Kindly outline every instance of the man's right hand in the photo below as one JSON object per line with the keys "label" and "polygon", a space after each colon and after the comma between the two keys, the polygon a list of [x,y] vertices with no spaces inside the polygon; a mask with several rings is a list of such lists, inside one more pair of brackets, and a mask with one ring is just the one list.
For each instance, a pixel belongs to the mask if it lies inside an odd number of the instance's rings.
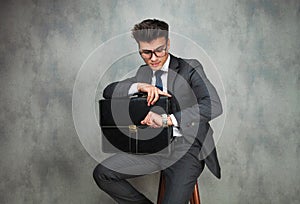
{"label": "man's right hand", "polygon": [[148,106],[156,104],[154,103],[159,99],[159,95],[170,97],[171,97],[171,95],[167,93],[162,91],[156,87],[150,84],[144,83],[138,83],[137,88],[139,92],[146,92],[148,96],[147,97]]}

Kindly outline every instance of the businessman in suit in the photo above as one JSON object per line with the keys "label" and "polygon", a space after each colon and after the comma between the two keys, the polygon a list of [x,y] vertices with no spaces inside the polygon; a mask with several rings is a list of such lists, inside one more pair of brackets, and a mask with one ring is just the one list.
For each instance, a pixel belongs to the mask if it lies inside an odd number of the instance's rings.
{"label": "businessman in suit", "polygon": [[168,115],[160,115],[154,112],[150,111],[146,117],[140,123],[154,128],[168,126],[173,126],[173,136],[172,141],[174,148],[170,155],[148,155],[144,156],[124,154],[117,154],[105,160],[96,166],[93,173],[94,178],[98,186],[112,197],[117,203],[137,203],[146,204],[152,202],[131,185],[126,179],[152,173],[161,170],[165,177],[166,184],[164,197],[162,202],[165,204],[181,204],[188,203],[190,197],[197,179],[206,165],[209,169],[217,178],[221,177],[220,168],[212,135],[213,132],[208,122],[222,114],[222,106],[216,90],[207,78],[200,63],[194,59],[184,59],[178,58],[169,53],[170,46],[169,33],[169,27],[166,22],[155,19],[147,19],[135,25],[132,30],[132,34],[138,45],[139,52],[145,64],[140,67],[134,77],[110,84],[104,89],[103,96],[107,98],[122,97],[130,95],[136,92],[146,92],[148,105],[154,105],[161,95],[170,97],[172,114]]}

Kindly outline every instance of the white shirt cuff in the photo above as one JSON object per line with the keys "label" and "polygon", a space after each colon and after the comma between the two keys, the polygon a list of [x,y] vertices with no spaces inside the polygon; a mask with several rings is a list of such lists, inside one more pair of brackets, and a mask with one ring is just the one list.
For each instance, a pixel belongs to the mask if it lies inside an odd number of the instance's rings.
{"label": "white shirt cuff", "polygon": [[171,113],[170,117],[173,124],[173,126],[178,127],[178,123],[174,115],[172,114]]}
{"label": "white shirt cuff", "polygon": [[137,87],[138,83],[133,83],[130,88],[128,92],[128,96],[129,95],[139,92],[138,91]]}

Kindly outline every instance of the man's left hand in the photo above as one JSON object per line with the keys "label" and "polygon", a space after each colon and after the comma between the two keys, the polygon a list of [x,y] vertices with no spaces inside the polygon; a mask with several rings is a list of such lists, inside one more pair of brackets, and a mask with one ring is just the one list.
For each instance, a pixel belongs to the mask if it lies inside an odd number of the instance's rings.
{"label": "man's left hand", "polygon": [[151,111],[149,111],[149,112],[145,118],[141,122],[141,124],[151,126],[149,127],[157,128],[162,127],[162,116],[158,114]]}
{"label": "man's left hand", "polygon": [[[162,125],[162,116],[158,114],[151,111],[149,111],[149,112],[145,118],[141,122],[141,124],[151,126],[149,127],[157,128],[162,127],[163,123]],[[167,123],[169,126],[173,125],[172,121],[169,116],[168,119]]]}

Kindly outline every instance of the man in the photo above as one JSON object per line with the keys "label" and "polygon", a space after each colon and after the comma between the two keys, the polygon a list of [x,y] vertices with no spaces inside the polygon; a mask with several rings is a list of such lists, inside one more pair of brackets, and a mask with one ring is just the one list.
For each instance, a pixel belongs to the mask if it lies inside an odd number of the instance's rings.
{"label": "man", "polygon": [[117,154],[105,160],[95,168],[93,175],[98,186],[112,197],[116,202],[121,203],[147,204],[148,203],[153,203],[126,181],[126,179],[159,171],[161,171],[165,177],[166,186],[164,196],[162,203],[177,204],[181,204],[188,203],[196,181],[206,165],[216,177],[220,178],[220,168],[212,136],[212,131],[208,122],[222,113],[222,109],[220,100],[215,89],[206,76],[200,63],[196,60],[186,60],[176,57],[169,53],[170,46],[170,42],[168,34],[169,29],[168,24],[162,21],[154,19],[148,19],[136,24],[132,30],[132,34],[138,45],[140,55],[146,64],[141,66],[134,77],[119,82],[113,83],[106,87],[103,94],[105,98],[120,97],[127,96],[137,92],[146,92],[148,105],[154,105],[161,95],[170,97],[172,113],[165,118],[164,117],[151,111],[140,123],[155,128],[167,125],[173,127],[173,134],[172,143],[174,143],[174,149],[171,155],[162,155],[164,156],[152,155],[143,156],[124,154]]}

